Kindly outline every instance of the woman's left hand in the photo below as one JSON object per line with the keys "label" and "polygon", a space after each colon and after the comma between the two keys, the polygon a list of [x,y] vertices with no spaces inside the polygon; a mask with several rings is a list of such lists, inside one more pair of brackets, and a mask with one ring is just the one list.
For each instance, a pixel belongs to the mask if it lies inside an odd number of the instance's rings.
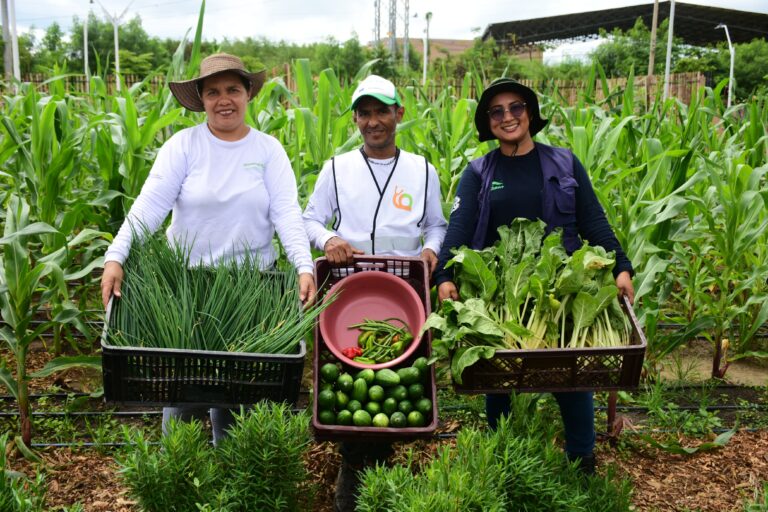
{"label": "woman's left hand", "polygon": [[622,271],[616,278],[616,284],[619,290],[619,296],[625,295],[628,297],[630,304],[634,304],[634,296],[635,294],[631,276],[628,271]]}
{"label": "woman's left hand", "polygon": [[314,280],[314,276],[310,273],[301,273],[299,276],[299,297],[303,304],[310,305],[315,301],[316,289]]}

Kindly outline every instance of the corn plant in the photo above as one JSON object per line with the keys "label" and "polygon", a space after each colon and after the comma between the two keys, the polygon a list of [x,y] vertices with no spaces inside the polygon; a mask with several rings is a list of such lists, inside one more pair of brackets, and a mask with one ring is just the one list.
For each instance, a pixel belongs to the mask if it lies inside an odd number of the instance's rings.
{"label": "corn plant", "polygon": [[36,324],[32,322],[38,318],[41,307],[57,294],[66,296],[66,283],[62,272],[56,263],[36,261],[29,248],[42,234],[61,234],[46,223],[30,223],[28,204],[13,194],[9,200],[5,218],[4,235],[0,240],[2,251],[0,258],[0,309],[5,325],[0,326],[0,335],[15,358],[16,366],[15,377],[6,366],[0,367],[0,381],[16,399],[19,407],[21,436],[25,444],[30,445],[32,432],[31,418],[29,413],[28,380],[26,361],[29,345],[53,324],[48,320]]}

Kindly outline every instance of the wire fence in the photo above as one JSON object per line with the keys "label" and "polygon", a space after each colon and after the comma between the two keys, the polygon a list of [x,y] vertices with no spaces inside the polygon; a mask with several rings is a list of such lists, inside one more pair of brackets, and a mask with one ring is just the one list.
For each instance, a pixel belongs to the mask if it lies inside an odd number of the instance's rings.
{"label": "wire fence", "polygon": [[[520,82],[540,92],[558,95],[563,103],[571,105],[576,103],[580,93],[588,87],[587,80],[535,80],[521,79]],[[671,73],[669,83],[669,97],[674,97],[685,103],[689,103],[695,91],[708,84],[706,76],[702,72]],[[448,87],[456,91],[461,89],[462,81],[458,79],[429,80],[424,86],[415,80],[399,80],[397,85],[401,87],[412,86],[432,102]],[[660,75],[634,76],[635,97],[644,97],[651,101],[664,86],[664,77]],[[162,75],[147,76],[127,74],[121,76],[124,87],[130,87],[143,81],[148,91],[155,94],[166,85],[166,78]],[[64,81],[66,90],[70,92],[84,94],[87,90],[86,76],[73,74],[60,79]],[[22,75],[22,82],[33,84],[42,92],[49,92],[50,75],[41,73],[29,73]],[[270,69],[269,76],[282,78],[290,90],[295,92],[297,88],[290,65]],[[615,93],[626,89],[629,79],[625,77],[607,79],[608,90]],[[103,78],[109,92],[113,95],[116,90],[115,75],[109,75]],[[605,99],[599,79],[594,85],[596,100]],[[475,91],[475,84],[471,84],[470,97],[478,97],[480,91]]]}

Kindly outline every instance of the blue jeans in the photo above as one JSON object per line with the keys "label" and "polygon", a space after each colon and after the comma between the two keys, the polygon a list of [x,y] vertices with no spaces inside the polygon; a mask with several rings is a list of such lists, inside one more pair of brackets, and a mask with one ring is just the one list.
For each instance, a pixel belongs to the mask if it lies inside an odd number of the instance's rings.
{"label": "blue jeans", "polygon": [[[593,392],[558,392],[552,393],[559,405],[563,421],[566,441],[565,446],[566,453],[572,456],[580,457],[592,454],[595,443],[594,413]],[[486,399],[486,413],[490,428],[496,429],[499,419],[503,415],[509,415],[511,409],[510,396],[506,394],[487,394]]]}
{"label": "blue jeans", "polygon": [[226,430],[230,428],[234,422],[234,418],[230,409],[216,408],[193,406],[171,407],[163,407],[162,429],[163,435],[167,434],[168,425],[171,417],[181,421],[189,421],[192,419],[204,420],[210,410],[210,416],[213,435],[213,442],[216,446],[220,440],[227,436]]}

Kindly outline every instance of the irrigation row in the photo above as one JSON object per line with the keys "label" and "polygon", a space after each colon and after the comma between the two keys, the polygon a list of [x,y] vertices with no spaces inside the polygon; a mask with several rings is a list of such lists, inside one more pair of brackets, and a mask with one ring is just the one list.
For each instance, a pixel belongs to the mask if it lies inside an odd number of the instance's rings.
{"label": "irrigation row", "polygon": [[[103,443],[89,442],[71,442],[67,443],[31,443],[32,448],[70,448],[74,447],[81,448],[115,448],[131,446],[135,446],[137,443],[121,442],[107,442]],[[670,429],[634,429],[632,430],[622,430],[622,435],[639,435],[669,433],[674,433],[678,431]],[[438,440],[442,440],[455,439],[459,433],[453,432],[432,434],[431,439]],[[745,432],[752,433],[765,431],[765,428],[740,428],[738,432]],[[711,432],[717,434],[728,432],[732,430],[727,428],[712,428]],[[603,439],[611,437],[609,433],[605,432],[596,432],[597,436]],[[148,442],[149,445],[160,445],[160,442]]]}

